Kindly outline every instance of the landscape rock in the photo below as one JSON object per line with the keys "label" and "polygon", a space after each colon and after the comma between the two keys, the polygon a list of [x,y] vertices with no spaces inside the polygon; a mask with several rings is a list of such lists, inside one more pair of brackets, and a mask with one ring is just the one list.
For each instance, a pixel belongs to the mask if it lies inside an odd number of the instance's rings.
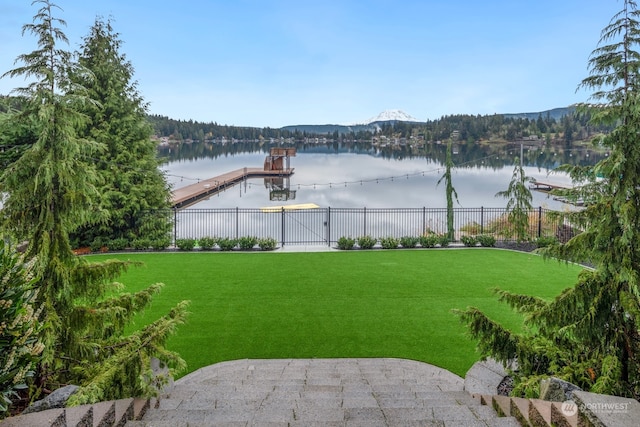
{"label": "landscape rock", "polygon": [[23,414],[33,413],[55,408],[64,408],[68,399],[80,388],[76,385],[67,385],[56,390],[43,399],[35,402],[33,404],[23,411]]}
{"label": "landscape rock", "polygon": [[512,389],[513,391],[514,385],[514,381],[512,377],[507,375],[503,379],[497,387],[497,394],[501,396],[510,396]]}
{"label": "landscape rock", "polygon": [[550,377],[549,379],[541,380],[540,389],[540,399],[548,401],[561,402],[569,400],[573,400],[573,391],[583,391],[579,387],[573,384],[555,377]]}

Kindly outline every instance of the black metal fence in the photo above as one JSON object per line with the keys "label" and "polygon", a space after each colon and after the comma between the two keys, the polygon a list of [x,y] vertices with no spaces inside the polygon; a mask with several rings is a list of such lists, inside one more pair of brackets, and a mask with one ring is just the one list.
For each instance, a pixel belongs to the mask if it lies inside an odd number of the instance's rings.
{"label": "black metal fence", "polygon": [[[273,238],[282,245],[301,244],[316,244],[333,245],[341,237],[353,237],[370,236],[376,238],[389,237],[418,236],[428,233],[446,234],[447,230],[447,208],[332,208],[293,210],[278,209],[272,210],[239,208],[219,209],[176,209],[172,212],[174,224],[173,239],[212,237],[235,238],[246,236],[255,236],[259,238]],[[454,227],[456,240],[465,235],[492,234],[499,240],[516,240],[515,227],[508,219],[508,212],[503,208],[481,208],[454,208]],[[528,235],[533,238],[545,236],[559,236],[564,225],[559,213],[540,207],[531,210],[528,215],[529,221]]]}

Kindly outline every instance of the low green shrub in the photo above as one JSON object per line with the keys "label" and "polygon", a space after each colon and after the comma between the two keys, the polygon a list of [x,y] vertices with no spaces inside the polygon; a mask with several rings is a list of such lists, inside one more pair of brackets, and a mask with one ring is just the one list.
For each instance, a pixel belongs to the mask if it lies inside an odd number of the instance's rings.
{"label": "low green shrub", "polygon": [[540,236],[542,237],[538,237],[535,241],[537,247],[540,248],[556,245],[559,241],[555,236]]}
{"label": "low green shrub", "polygon": [[477,246],[478,240],[475,236],[466,235],[462,235],[464,236],[461,236],[461,242],[467,247],[473,247]]}
{"label": "low green shrub", "polygon": [[377,243],[377,239],[374,238],[370,236],[362,236],[357,239],[357,243],[360,248],[363,249],[372,249],[375,245]]}
{"label": "low green shrub", "polygon": [[91,251],[94,252],[99,252],[105,244],[104,240],[100,237],[97,237],[91,242],[90,247]]}
{"label": "low green shrub", "polygon": [[404,236],[400,238],[400,243],[403,248],[415,248],[419,242],[419,238],[415,236]]}
{"label": "low green shrub", "polygon": [[199,246],[201,250],[211,250],[215,247],[216,243],[216,239],[211,237],[206,236],[201,238],[198,241],[198,246]]}
{"label": "low green shrub", "polygon": [[238,245],[238,241],[236,239],[224,238],[220,238],[217,243],[221,250],[224,251],[231,251]]}
{"label": "low green shrub", "polygon": [[438,236],[438,243],[442,248],[447,247],[449,246],[450,242],[450,241],[447,235],[443,234]]}
{"label": "low green shrub", "polygon": [[190,251],[194,249],[196,243],[195,239],[188,238],[185,238],[181,239],[176,239],[176,246],[179,250],[184,251]]}
{"label": "low green shrub", "polygon": [[138,250],[147,250],[151,245],[150,240],[146,238],[137,238],[132,241],[132,245],[133,249]]}
{"label": "low green shrub", "polygon": [[273,238],[260,238],[257,243],[261,250],[266,251],[274,250],[275,249],[277,245],[277,241]]}
{"label": "low green shrub", "polygon": [[400,240],[398,238],[392,237],[384,237],[380,239],[381,247],[384,249],[397,249],[399,244],[400,244]]}
{"label": "low green shrub", "polygon": [[419,237],[419,241],[420,245],[424,248],[434,248],[439,242],[439,237],[437,234],[429,233],[431,234],[424,235]]}
{"label": "low green shrub", "polygon": [[494,247],[496,243],[496,239],[494,235],[482,234],[484,235],[479,235],[476,237],[478,241],[482,247]]}
{"label": "low green shrub", "polygon": [[156,239],[150,242],[150,246],[155,250],[160,251],[164,250],[170,246],[171,242],[170,238],[166,237],[162,238]]}
{"label": "low green shrub", "polygon": [[343,236],[338,239],[337,244],[338,249],[343,250],[352,250],[356,242],[355,239],[348,237]]}
{"label": "low green shrub", "polygon": [[253,236],[245,236],[239,238],[238,241],[239,248],[246,251],[251,250],[256,246],[258,242],[258,238]]}
{"label": "low green shrub", "polygon": [[108,244],[108,246],[109,250],[116,251],[120,251],[126,249],[129,245],[129,241],[125,238],[115,238],[117,239],[112,239]]}

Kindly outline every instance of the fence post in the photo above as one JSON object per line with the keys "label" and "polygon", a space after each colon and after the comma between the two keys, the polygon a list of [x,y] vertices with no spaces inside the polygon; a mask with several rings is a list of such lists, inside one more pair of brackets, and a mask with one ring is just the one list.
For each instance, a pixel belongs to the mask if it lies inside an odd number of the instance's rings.
{"label": "fence post", "polygon": [[282,208],[281,209],[281,246],[283,246],[284,248],[285,242],[285,211],[284,207]]}
{"label": "fence post", "polygon": [[542,237],[541,236],[542,228],[542,208],[543,207],[539,206],[538,211],[538,238]]}
{"label": "fence post", "polygon": [[326,238],[328,246],[331,246],[331,209],[329,206],[326,211],[327,212],[326,217]]}
{"label": "fence post", "polygon": [[239,209],[240,208],[236,207],[236,226],[235,239],[237,240],[239,237]]}
{"label": "fence post", "polygon": [[484,234],[484,213],[483,206],[481,206],[481,210],[480,227],[480,234]]}
{"label": "fence post", "polygon": [[363,212],[363,217],[364,231],[363,236],[365,236],[367,235],[366,218],[366,207],[364,207]]}
{"label": "fence post", "polygon": [[177,208],[174,207],[173,209],[174,213],[174,223],[173,227],[174,231],[174,237],[173,242],[174,246],[176,241],[177,241]]}
{"label": "fence post", "polygon": [[422,211],[423,209],[422,224],[422,229],[420,235],[426,235],[426,207],[423,206]]}

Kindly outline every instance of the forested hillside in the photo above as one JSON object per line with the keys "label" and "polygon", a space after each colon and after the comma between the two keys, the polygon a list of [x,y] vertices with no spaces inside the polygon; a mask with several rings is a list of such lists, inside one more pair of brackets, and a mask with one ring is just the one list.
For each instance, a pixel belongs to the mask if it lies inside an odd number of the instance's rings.
{"label": "forested hillside", "polygon": [[527,114],[461,115],[451,115],[425,122],[414,122],[392,121],[371,123],[364,131],[362,125],[355,127],[335,125],[311,126],[290,126],[278,129],[268,128],[240,127],[193,121],[174,120],[165,116],[153,115],[149,117],[157,136],[176,143],[188,140],[234,140],[291,139],[295,141],[303,141],[309,138],[325,138],[337,141],[371,140],[375,137],[418,139],[428,142],[445,140],[455,135],[458,140],[466,142],[488,141],[503,142],[513,142],[525,139],[538,140],[553,144],[569,144],[575,141],[584,140],[595,133],[608,131],[605,127],[595,128],[588,125],[589,117],[585,115],[579,115],[569,108],[568,114],[557,119],[550,112],[540,113],[536,119],[530,119]]}

